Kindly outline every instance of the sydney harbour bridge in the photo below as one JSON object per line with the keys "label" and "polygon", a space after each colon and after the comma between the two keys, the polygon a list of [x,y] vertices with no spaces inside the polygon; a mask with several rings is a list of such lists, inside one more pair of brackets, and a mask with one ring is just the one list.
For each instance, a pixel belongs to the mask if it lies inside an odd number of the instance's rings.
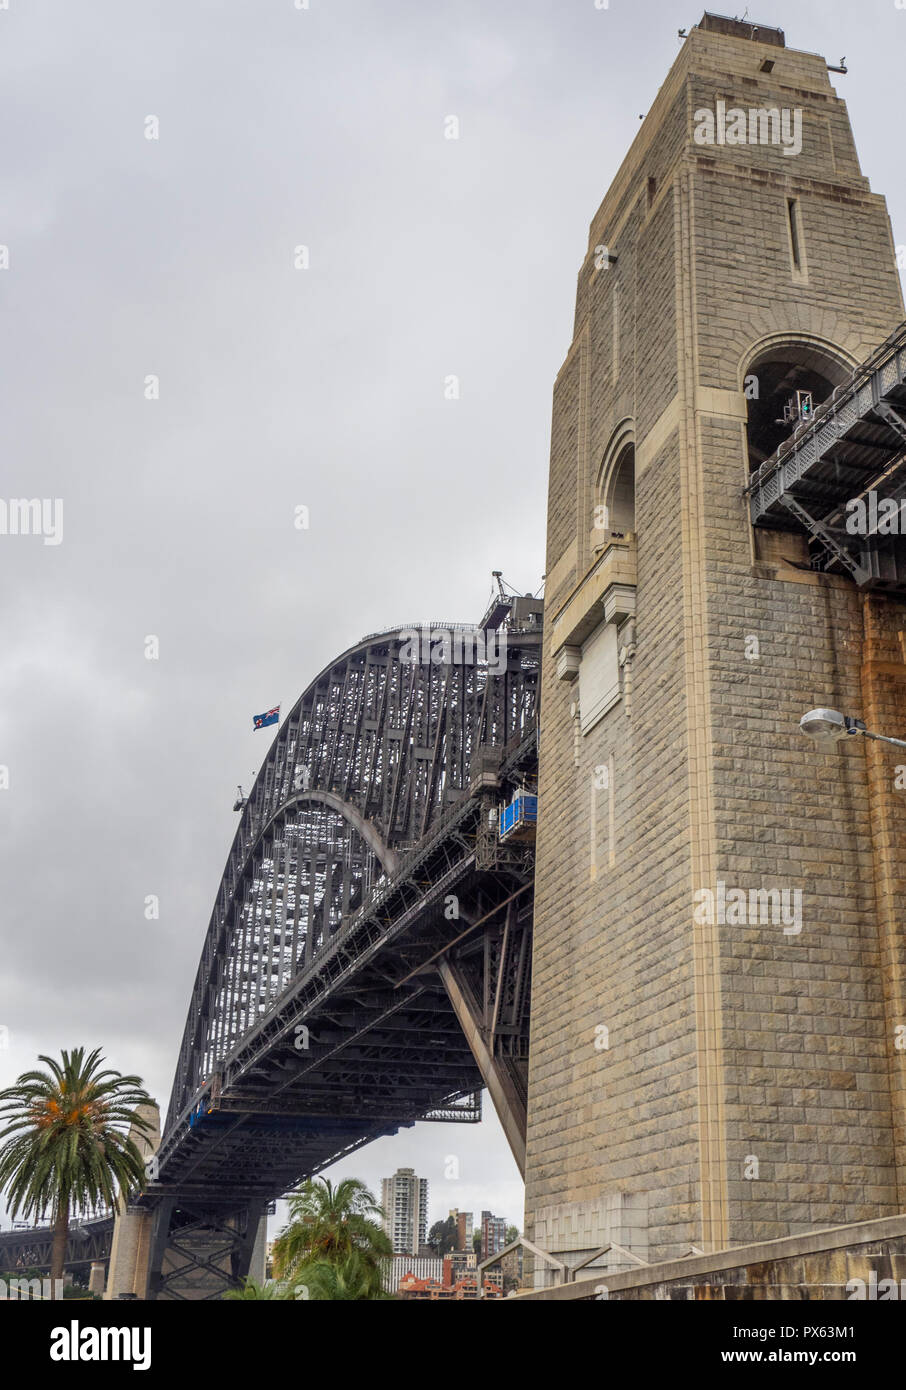
{"label": "sydney harbour bridge", "polygon": [[[268,1204],[299,1182],[373,1140],[421,1120],[469,1123],[481,1119],[481,1090],[487,1087],[519,1167],[524,1168],[533,881],[533,825],[520,821],[503,837],[499,811],[535,788],[542,602],[504,594],[502,587],[480,624],[427,624],[370,634],[341,654],[310,683],[281,725],[241,811],[205,935],[160,1144],[148,1163],[149,1181],[129,1212],[146,1223],[149,1298],[214,1298],[247,1273],[253,1246]],[[0,1239],[10,1266],[18,1252],[14,1233]],[[36,1264],[36,1232],[25,1240]]]}

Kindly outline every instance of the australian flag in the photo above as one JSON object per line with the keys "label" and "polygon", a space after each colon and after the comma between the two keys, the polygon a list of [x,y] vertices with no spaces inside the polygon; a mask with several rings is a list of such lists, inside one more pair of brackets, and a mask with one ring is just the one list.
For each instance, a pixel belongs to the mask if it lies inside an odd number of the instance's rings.
{"label": "australian flag", "polygon": [[253,716],[253,726],[255,730],[262,729],[279,722],[279,716],[280,706],[278,705],[265,713]]}

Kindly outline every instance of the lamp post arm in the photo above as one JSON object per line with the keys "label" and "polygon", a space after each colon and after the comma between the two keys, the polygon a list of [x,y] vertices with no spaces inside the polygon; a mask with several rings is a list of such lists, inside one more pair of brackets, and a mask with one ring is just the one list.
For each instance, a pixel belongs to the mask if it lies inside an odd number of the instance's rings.
{"label": "lamp post arm", "polygon": [[863,737],[877,741],[883,741],[896,746],[906,748],[906,740],[899,739],[874,733],[866,730],[859,730]]}

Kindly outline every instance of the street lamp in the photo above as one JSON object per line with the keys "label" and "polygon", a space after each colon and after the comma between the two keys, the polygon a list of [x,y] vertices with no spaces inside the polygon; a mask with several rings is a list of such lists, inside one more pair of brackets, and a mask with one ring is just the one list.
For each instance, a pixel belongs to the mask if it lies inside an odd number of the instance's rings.
{"label": "street lamp", "polygon": [[906,740],[899,739],[867,731],[864,721],[844,715],[833,709],[818,708],[803,715],[800,721],[800,730],[818,742],[832,742],[850,735],[860,735],[871,740],[882,741],[901,747],[906,747]]}

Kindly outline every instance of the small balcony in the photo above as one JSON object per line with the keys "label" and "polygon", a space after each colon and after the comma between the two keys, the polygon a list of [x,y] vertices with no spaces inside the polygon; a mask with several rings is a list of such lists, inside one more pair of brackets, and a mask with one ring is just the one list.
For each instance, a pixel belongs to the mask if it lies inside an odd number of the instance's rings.
{"label": "small balcony", "polygon": [[590,568],[579,581],[554,618],[551,633],[551,647],[561,679],[573,679],[577,676],[582,644],[604,622],[620,623],[635,614],[635,599],[637,583],[637,550],[635,533],[613,532],[601,538],[599,552]]}

